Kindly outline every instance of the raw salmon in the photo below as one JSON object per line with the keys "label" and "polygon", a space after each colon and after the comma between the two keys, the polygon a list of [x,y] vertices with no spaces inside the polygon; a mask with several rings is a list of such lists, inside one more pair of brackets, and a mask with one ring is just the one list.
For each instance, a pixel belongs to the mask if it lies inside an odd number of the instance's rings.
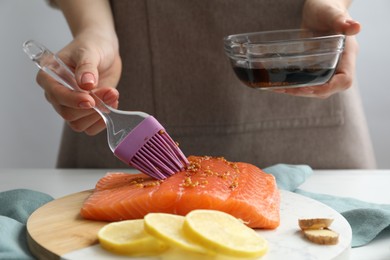
{"label": "raw salmon", "polygon": [[99,180],[94,191],[85,201],[81,210],[81,216],[87,219],[109,221],[114,221],[143,218],[149,212],[161,212],[185,215],[193,209],[213,209],[226,212],[244,221],[249,227],[273,229],[279,225],[280,221],[279,209],[280,203],[280,198],[275,179],[272,175],[265,173],[255,166],[247,163],[232,163],[221,157],[205,157],[189,156],[190,165],[185,170],[177,173],[163,181],[158,181],[143,174],[109,173]]}

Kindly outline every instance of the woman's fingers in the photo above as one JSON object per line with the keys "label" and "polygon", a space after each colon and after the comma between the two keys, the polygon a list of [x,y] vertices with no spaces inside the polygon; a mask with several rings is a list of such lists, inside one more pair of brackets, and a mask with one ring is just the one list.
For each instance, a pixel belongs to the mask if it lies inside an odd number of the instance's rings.
{"label": "woman's fingers", "polygon": [[95,106],[95,102],[93,98],[86,92],[84,93],[76,91],[71,90],[57,82],[44,72],[39,70],[36,80],[39,85],[44,89],[46,98],[50,103],[55,104],[66,106],[73,108],[80,108],[87,109]]}
{"label": "woman's fingers", "polygon": [[[72,120],[68,120],[69,126],[75,131],[80,132],[84,132],[89,135],[95,135],[102,131],[106,126],[103,120],[99,114],[95,110],[91,109],[89,110],[85,110],[81,112],[80,111],[76,111],[75,115]],[[111,107],[116,108],[118,107],[119,92],[115,89],[111,88],[100,88],[95,90],[94,89],[94,94],[100,98],[104,103]],[[71,114],[75,111],[71,109],[66,113]],[[64,108],[63,109],[62,114],[68,108]]]}
{"label": "woman's fingers", "polygon": [[[73,91],[63,86],[54,80],[45,73],[45,72],[40,71],[37,76],[37,82],[44,90],[46,99],[50,102],[55,110],[68,124],[74,131],[80,132],[84,132],[90,135],[94,135],[105,129],[105,124],[101,117],[93,108],[95,105],[95,100],[87,91],[85,92]],[[100,87],[93,90],[94,94],[106,104],[114,108],[118,108],[119,93],[115,88],[105,87]]]}

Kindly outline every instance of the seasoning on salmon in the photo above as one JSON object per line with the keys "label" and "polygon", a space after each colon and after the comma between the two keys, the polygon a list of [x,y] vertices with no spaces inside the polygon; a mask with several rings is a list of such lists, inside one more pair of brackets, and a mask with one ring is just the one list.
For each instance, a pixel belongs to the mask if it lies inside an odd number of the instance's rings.
{"label": "seasoning on salmon", "polygon": [[130,219],[139,219],[151,212],[159,212],[185,215],[195,209],[210,209],[219,210],[230,214],[240,219],[250,227],[272,229],[278,227],[280,220],[279,208],[280,204],[280,197],[275,178],[271,175],[264,172],[255,166],[247,163],[232,163],[221,157],[207,157],[189,156],[190,165],[185,169],[162,181],[155,180],[144,174],[109,173],[99,180],[94,191],[84,203],[81,212],[81,216],[86,219],[105,221],[116,221]]}

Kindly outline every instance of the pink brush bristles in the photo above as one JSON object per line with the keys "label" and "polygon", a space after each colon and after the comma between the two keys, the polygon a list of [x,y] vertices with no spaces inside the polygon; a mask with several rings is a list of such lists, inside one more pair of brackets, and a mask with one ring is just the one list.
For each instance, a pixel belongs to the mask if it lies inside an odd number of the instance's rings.
{"label": "pink brush bristles", "polygon": [[114,151],[114,154],[121,160],[153,178],[160,179],[164,179],[184,169],[189,163],[187,159],[178,146],[167,133],[163,127],[153,116],[150,116],[145,119],[124,138]]}

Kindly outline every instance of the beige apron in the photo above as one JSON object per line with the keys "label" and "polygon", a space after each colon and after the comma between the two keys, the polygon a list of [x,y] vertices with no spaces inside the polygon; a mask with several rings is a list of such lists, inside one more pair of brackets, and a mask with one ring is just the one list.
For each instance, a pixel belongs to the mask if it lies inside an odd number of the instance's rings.
{"label": "beige apron", "polygon": [[[180,145],[185,155],[200,155],[223,156],[229,160],[249,162],[264,167],[278,163],[307,164],[315,168],[373,168],[375,164],[367,128],[356,87],[325,100],[289,96],[250,89],[238,81],[231,68],[223,49],[222,38],[227,35],[246,32],[292,28],[299,28],[303,1],[267,0],[133,0],[129,1],[111,1],[118,35],[123,66],[123,72],[118,88],[120,92],[120,110],[140,110],[154,115]],[[65,126],[57,167],[100,168],[123,168],[127,166],[113,156],[108,147],[105,132],[93,137],[73,132]]]}

